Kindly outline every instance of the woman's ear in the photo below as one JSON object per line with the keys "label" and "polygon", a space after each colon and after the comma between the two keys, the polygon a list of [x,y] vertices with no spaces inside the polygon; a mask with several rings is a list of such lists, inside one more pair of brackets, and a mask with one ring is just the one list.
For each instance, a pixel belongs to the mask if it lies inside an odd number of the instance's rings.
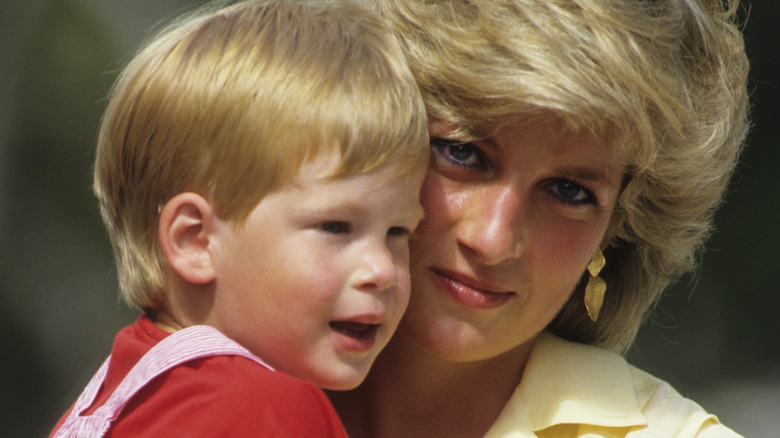
{"label": "woman's ear", "polygon": [[158,232],[161,248],[171,268],[186,281],[195,284],[205,284],[215,280],[215,271],[209,245],[215,214],[211,205],[206,199],[196,193],[187,192],[179,194],[168,201],[160,213]]}

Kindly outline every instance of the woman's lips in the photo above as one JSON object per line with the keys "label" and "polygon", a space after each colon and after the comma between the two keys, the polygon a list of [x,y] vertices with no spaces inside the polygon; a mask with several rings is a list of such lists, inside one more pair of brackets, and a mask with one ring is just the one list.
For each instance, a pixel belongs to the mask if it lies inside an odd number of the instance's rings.
{"label": "woman's lips", "polygon": [[502,291],[498,292],[494,289],[498,289],[470,277],[451,272],[443,271],[435,269],[431,269],[431,275],[435,284],[456,301],[461,304],[468,307],[484,309],[494,308],[502,305],[510,299],[515,294],[510,291]]}

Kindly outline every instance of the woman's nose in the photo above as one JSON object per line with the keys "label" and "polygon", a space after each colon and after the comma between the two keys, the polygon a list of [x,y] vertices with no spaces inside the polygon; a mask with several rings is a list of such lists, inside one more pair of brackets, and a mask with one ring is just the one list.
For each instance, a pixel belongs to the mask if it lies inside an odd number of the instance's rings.
{"label": "woman's nose", "polygon": [[498,186],[473,193],[470,200],[466,200],[465,209],[458,225],[457,236],[459,245],[477,257],[482,264],[493,265],[519,258],[523,252],[522,225],[520,219],[521,214],[522,198],[517,189],[510,186]]}

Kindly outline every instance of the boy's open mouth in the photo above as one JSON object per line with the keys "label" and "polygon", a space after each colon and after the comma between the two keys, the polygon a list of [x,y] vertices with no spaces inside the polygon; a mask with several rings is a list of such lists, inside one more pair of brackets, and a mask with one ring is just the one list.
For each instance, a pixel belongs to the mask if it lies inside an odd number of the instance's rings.
{"label": "boy's open mouth", "polygon": [[333,321],[328,324],[335,331],[355,339],[359,339],[374,333],[378,327],[378,324],[369,324],[350,321]]}

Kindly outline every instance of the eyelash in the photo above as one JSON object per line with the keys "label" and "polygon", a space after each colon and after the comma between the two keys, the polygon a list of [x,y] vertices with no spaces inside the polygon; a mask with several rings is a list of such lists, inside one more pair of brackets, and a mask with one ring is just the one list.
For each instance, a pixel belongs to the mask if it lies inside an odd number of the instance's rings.
{"label": "eyelash", "polygon": [[[431,140],[432,147],[436,149],[439,155],[445,159],[449,164],[470,170],[481,170],[487,167],[487,161],[478,148],[470,143],[465,143],[454,140],[433,137]],[[593,192],[583,185],[568,179],[557,179],[545,185],[545,187],[552,196],[559,201],[572,206],[594,205],[599,206],[600,204]],[[480,162],[477,164],[468,164],[461,160],[455,159],[450,150],[449,154],[446,148],[451,148],[455,146],[461,146],[468,149],[470,159],[472,155]],[[585,198],[581,200],[573,200],[560,194],[560,185],[568,185],[576,188],[583,193]]]}
{"label": "eyelash", "polygon": [[[335,234],[345,234],[351,232],[351,227],[349,223],[342,221],[328,221],[330,222],[325,222],[319,225],[320,229],[328,233]],[[387,234],[393,236],[400,236],[407,237],[412,235],[412,231],[405,227],[399,226],[389,227]]]}
{"label": "eyelash", "polygon": [[[477,147],[471,144],[443,138],[431,138],[431,146],[436,149],[439,155],[446,159],[450,164],[469,169],[482,169],[486,168],[486,160]],[[468,148],[470,154],[469,159],[473,153],[473,156],[480,162],[477,164],[468,164],[463,160],[455,159],[452,153],[448,153],[444,148],[461,147],[464,149]]]}
{"label": "eyelash", "polygon": [[[599,206],[600,204],[593,192],[582,185],[567,179],[559,179],[545,185],[545,187],[550,194],[561,202],[574,206],[593,205]],[[581,192],[584,196],[584,199],[578,200],[574,200],[572,196],[568,198],[561,195],[560,190],[562,185],[566,185],[577,190],[577,197]],[[557,191],[554,189],[558,187]]]}
{"label": "eyelash", "polygon": [[410,236],[412,232],[408,229],[404,227],[396,226],[398,227],[391,227],[388,231],[388,235],[399,236]]}
{"label": "eyelash", "polygon": [[347,222],[339,221],[328,221],[330,222],[325,222],[319,225],[319,228],[326,232],[334,234],[340,234],[349,232],[351,228]]}

